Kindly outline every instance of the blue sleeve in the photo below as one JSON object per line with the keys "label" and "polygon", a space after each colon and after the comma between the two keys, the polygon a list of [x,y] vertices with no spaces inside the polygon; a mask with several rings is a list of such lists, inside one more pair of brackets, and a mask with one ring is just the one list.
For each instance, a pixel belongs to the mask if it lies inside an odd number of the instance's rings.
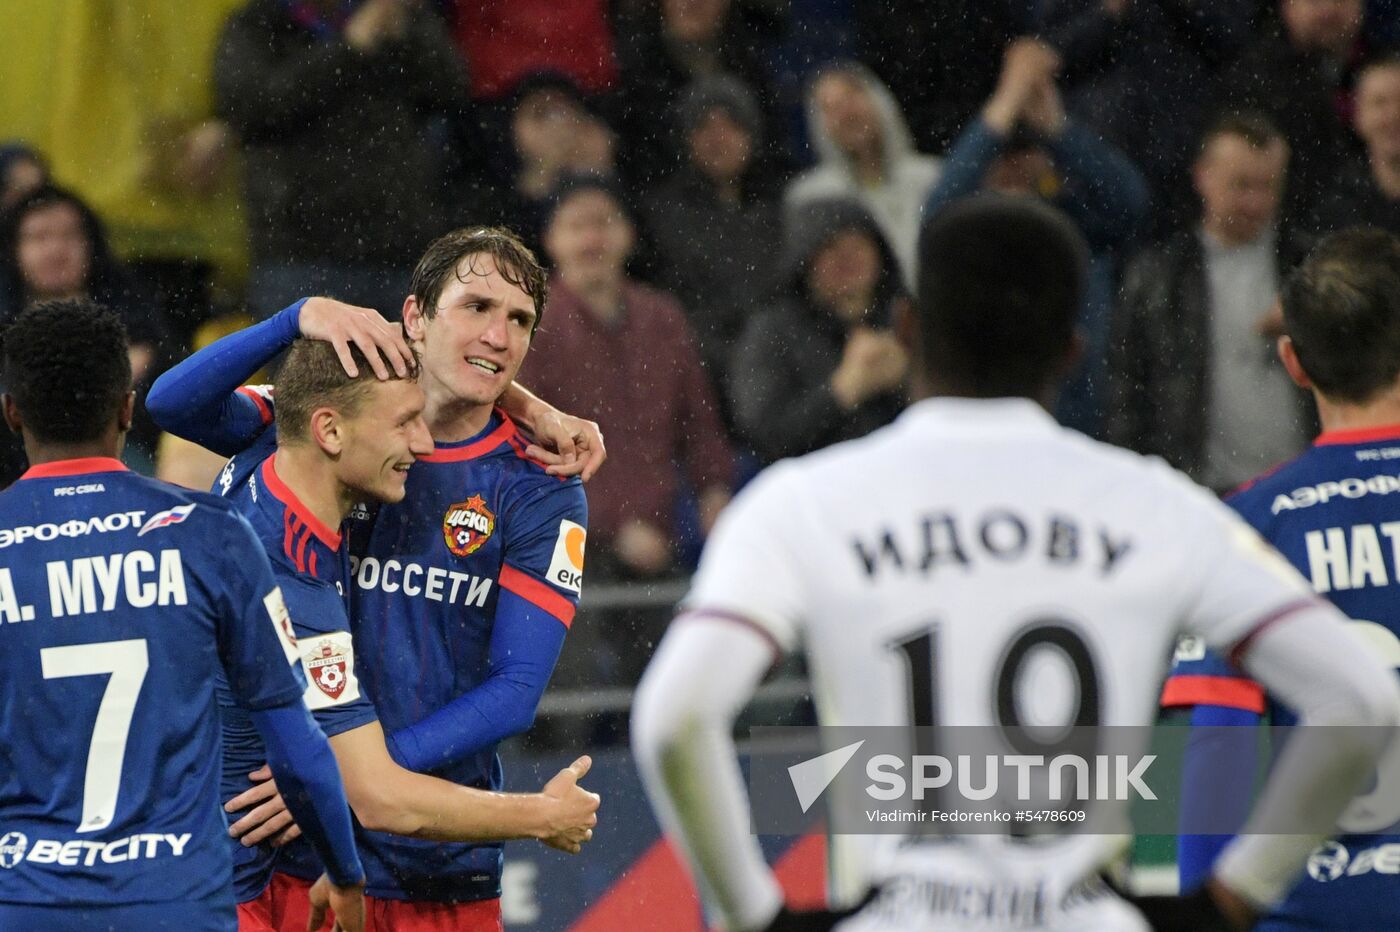
{"label": "blue sleeve", "polygon": [[376,710],[363,690],[357,674],[357,661],[348,617],[343,599],[330,585],[283,576],[279,578],[291,618],[307,686],[302,699],[327,737],[333,737],[377,720]]}
{"label": "blue sleeve", "polygon": [[259,399],[237,392],[242,383],[294,342],[299,337],[299,314],[305,297],[262,322],[225,337],[186,358],[158,378],[147,395],[146,406],[153,420],[163,429],[227,457],[247,447],[271,420],[271,409]]}
{"label": "blue sleeve", "polygon": [[1002,150],[1004,139],[992,130],[979,115],[969,123],[950,148],[944,160],[939,180],[930,192],[924,207],[923,221],[926,225],[944,208],[954,201],[978,191],[988,170]]}
{"label": "blue sleeve", "polygon": [[560,653],[567,629],[563,623],[543,608],[507,590],[500,591],[489,649],[488,674],[482,683],[424,719],[386,736],[392,757],[404,768],[425,773],[461,760],[529,728]]}
{"label": "blue sleeve", "polygon": [[299,699],[305,689],[296,642],[281,590],[277,586],[268,557],[246,519],[232,511],[223,511],[217,575],[210,583],[216,594],[218,653],[232,693],[241,705],[251,710],[282,704],[292,699]]}
{"label": "blue sleeve", "polygon": [[1132,161],[1116,147],[1070,119],[1059,137],[1048,144],[1056,165],[1064,177],[1066,189],[1058,204],[1071,215],[1096,250],[1120,246],[1137,232],[1148,213],[1150,193],[1142,173]]}
{"label": "blue sleeve", "polygon": [[1257,762],[1257,728],[1259,714],[1235,708],[1199,704],[1193,710],[1182,775],[1177,856],[1180,888],[1184,893],[1198,888],[1208,877],[1213,863],[1244,821],[1250,809]]}
{"label": "blue sleeve", "polygon": [[266,747],[268,763],[272,770],[281,795],[297,824],[315,849],[333,882],[339,885],[362,883],[365,875],[355,848],[351,817],[337,765],[327,738],[316,725],[307,709],[299,699],[281,705],[252,712],[252,719]]}

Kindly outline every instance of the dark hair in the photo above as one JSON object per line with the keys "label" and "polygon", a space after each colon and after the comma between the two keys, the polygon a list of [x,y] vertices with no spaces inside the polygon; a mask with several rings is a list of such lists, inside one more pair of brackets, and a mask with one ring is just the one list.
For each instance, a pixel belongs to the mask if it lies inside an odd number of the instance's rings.
{"label": "dark hair", "polygon": [[134,287],[111,251],[104,226],[94,211],[79,196],[64,188],[50,184],[45,184],[29,192],[0,217],[0,314],[17,312],[28,300],[18,257],[19,232],[23,222],[30,214],[59,205],[70,205],[79,215],[82,233],[88,247],[88,273],[85,285],[87,294],[95,301],[117,309],[134,301]]}
{"label": "dark hair", "polygon": [[18,313],[3,330],[3,382],[23,416],[25,429],[35,438],[45,442],[73,444],[97,441],[112,426],[131,387],[132,378],[127,331],[115,313],[90,300],[58,300],[37,303]]}
{"label": "dark hair", "polygon": [[1081,234],[1063,213],[1035,198],[980,194],[955,203],[933,218],[921,238],[918,298],[924,365],[939,383],[975,397],[1038,396],[1070,351],[1087,273],[1088,248]]}
{"label": "dark hair", "polygon": [[[352,343],[349,348],[359,374],[353,378],[347,374],[332,344],[320,340],[298,339],[292,345],[279,371],[276,389],[279,437],[294,442],[308,440],[311,414],[318,407],[333,407],[349,418],[356,415],[372,387],[379,380],[362,351]],[[418,378],[419,370],[416,361],[405,376],[412,381]],[[384,359],[392,378],[398,378],[391,364]]]}
{"label": "dark hair", "polygon": [[1253,149],[1265,149],[1277,142],[1288,146],[1288,141],[1277,125],[1265,113],[1249,110],[1237,110],[1220,113],[1207,127],[1200,139],[1197,151],[1197,158],[1204,154],[1210,143],[1220,136],[1231,135],[1240,137]]}
{"label": "dark hair", "polygon": [[[499,273],[505,281],[520,288],[532,299],[536,313],[534,328],[538,329],[543,316],[547,293],[547,275],[534,254],[515,233],[502,227],[466,227],[443,235],[430,244],[416,266],[410,284],[410,289],[425,317],[433,318],[443,291],[453,276],[460,280],[458,268],[463,259],[484,255],[492,256]],[[469,267],[473,273],[477,272],[474,260]]]}
{"label": "dark hair", "polygon": [[1365,403],[1400,378],[1400,238],[1374,228],[1354,228],[1326,237],[1287,279],[1282,291],[1283,320],[1303,369],[1321,394],[1349,403]]}

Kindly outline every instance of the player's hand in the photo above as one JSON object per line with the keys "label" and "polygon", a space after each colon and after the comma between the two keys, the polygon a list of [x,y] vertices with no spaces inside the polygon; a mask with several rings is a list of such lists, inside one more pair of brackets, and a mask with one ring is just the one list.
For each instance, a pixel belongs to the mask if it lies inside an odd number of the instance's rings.
{"label": "player's hand", "polygon": [[333,912],[335,920],[333,930],[343,930],[347,932],[363,932],[365,925],[365,909],[363,895],[363,884],[344,886],[334,885],[324,873],[309,890],[310,905],[307,932],[318,932],[325,922],[328,909]]}
{"label": "player's hand", "polygon": [[349,349],[352,344],[357,347],[368,361],[376,376],[383,381],[390,378],[389,364],[400,378],[406,376],[415,362],[413,354],[404,339],[401,326],[387,321],[377,310],[351,305],[326,297],[312,297],[301,308],[298,319],[301,336],[310,339],[323,340],[332,344],[346,373],[354,378],[360,374]]}
{"label": "player's hand", "polygon": [[563,477],[579,475],[584,482],[589,481],[608,457],[600,427],[596,422],[566,414],[553,408],[536,415],[531,430],[536,442],[527,447],[526,454],[547,464],[546,473]]}
{"label": "player's hand", "polygon": [[269,839],[275,848],[287,844],[301,835],[278,790],[269,767],[265,765],[248,775],[254,786],[225,804],[225,812],[232,813],[247,809],[251,810],[228,828],[231,837],[239,838],[244,846],[251,847]]}
{"label": "player's hand", "polygon": [[597,821],[596,812],[600,804],[599,796],[580,787],[578,783],[591,767],[591,758],[585,755],[578,758],[568,767],[556,774],[544,787],[541,793],[547,804],[546,827],[539,840],[548,846],[572,854],[578,854],[584,842],[591,840]]}

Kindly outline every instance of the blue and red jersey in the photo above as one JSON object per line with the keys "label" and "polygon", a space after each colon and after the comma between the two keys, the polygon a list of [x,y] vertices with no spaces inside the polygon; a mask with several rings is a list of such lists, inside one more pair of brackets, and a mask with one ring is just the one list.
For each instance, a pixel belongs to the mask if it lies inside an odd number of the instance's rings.
{"label": "blue and red jersey", "polygon": [[[398,504],[357,509],[350,518],[351,617],[360,681],[383,721],[390,752],[402,766],[481,788],[501,788],[503,775],[494,750],[500,740],[528,729],[556,661],[581,591],[587,512],[580,480],[553,478],[524,454],[525,442],[504,413],[494,412],[478,437],[441,445],[408,471],[406,498]],[[167,430],[231,456],[253,444],[276,415],[270,392],[237,386],[297,339],[302,300],[254,326],[219,341],[167,371],[148,393],[147,406]],[[501,846],[434,843],[360,832],[370,894],[384,898],[435,901],[470,901],[500,896]],[[290,873],[313,878],[317,865],[293,858],[281,865]]]}
{"label": "blue and red jersey", "polygon": [[[271,397],[249,388],[242,392],[265,411],[269,426],[225,465],[214,486],[249,521],[272,565],[274,576],[283,594],[307,684],[303,698],[328,738],[375,721],[376,711],[360,689],[345,596],[348,573],[347,553],[341,532],[322,523],[279,478],[276,469],[276,427],[272,422]],[[266,752],[250,717],[221,684],[220,695],[224,746],[222,787],[223,799],[228,800],[250,788],[249,774],[266,761]],[[244,903],[259,896],[269,881],[279,853],[267,843],[247,848],[233,839],[236,901]],[[307,845],[306,857],[315,860]]]}
{"label": "blue and red jersey", "polygon": [[[1238,490],[1226,501],[1271,543],[1325,596],[1345,612],[1388,664],[1400,667],[1400,432],[1398,425],[1385,428],[1324,433],[1303,455]],[[1343,835],[1314,852],[1300,884],[1259,929],[1344,928],[1400,928],[1400,813],[1393,813],[1397,828],[1386,834]],[[1165,707],[1195,707],[1192,721],[1216,724],[1267,720],[1276,725],[1294,725],[1297,716],[1272,698],[1229,661],[1188,642],[1182,645],[1162,697]],[[1400,789],[1380,790],[1375,799],[1400,796]],[[1188,756],[1186,795],[1191,796],[1191,761]]]}
{"label": "blue and red jersey", "polygon": [[219,693],[259,712],[294,702],[304,689],[293,671],[291,641],[277,626],[283,614],[272,571],[248,523],[223,499],[136,476],[114,459],[94,458],[36,466],[0,497],[0,787],[0,915],[5,904],[94,904],[224,903],[232,924],[231,859],[219,780]]}
{"label": "blue and red jersey", "polygon": [[[581,482],[554,478],[524,453],[526,443],[510,419],[497,412],[479,436],[457,443],[440,444],[410,469],[404,501],[354,513],[350,521],[353,632],[363,659],[362,676],[401,762],[464,785],[499,791],[504,783],[495,742],[527,727],[579,601],[587,516]],[[500,844],[444,844],[367,832],[359,838],[371,894],[382,897],[438,901],[463,901],[499,896]],[[433,714],[456,704],[459,740],[435,740]]]}

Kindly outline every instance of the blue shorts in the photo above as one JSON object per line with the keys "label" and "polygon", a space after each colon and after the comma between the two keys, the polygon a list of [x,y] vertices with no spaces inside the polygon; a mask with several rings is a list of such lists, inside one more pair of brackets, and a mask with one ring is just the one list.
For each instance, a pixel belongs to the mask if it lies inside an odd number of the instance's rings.
{"label": "blue shorts", "polygon": [[150,930],[168,930],[172,932],[236,932],[238,923],[235,908],[230,898],[222,896],[216,899],[194,902],[150,903],[119,905],[91,905],[41,906],[22,904],[0,903],[0,932],[18,932],[22,930],[44,930],[48,932],[146,932]]}

